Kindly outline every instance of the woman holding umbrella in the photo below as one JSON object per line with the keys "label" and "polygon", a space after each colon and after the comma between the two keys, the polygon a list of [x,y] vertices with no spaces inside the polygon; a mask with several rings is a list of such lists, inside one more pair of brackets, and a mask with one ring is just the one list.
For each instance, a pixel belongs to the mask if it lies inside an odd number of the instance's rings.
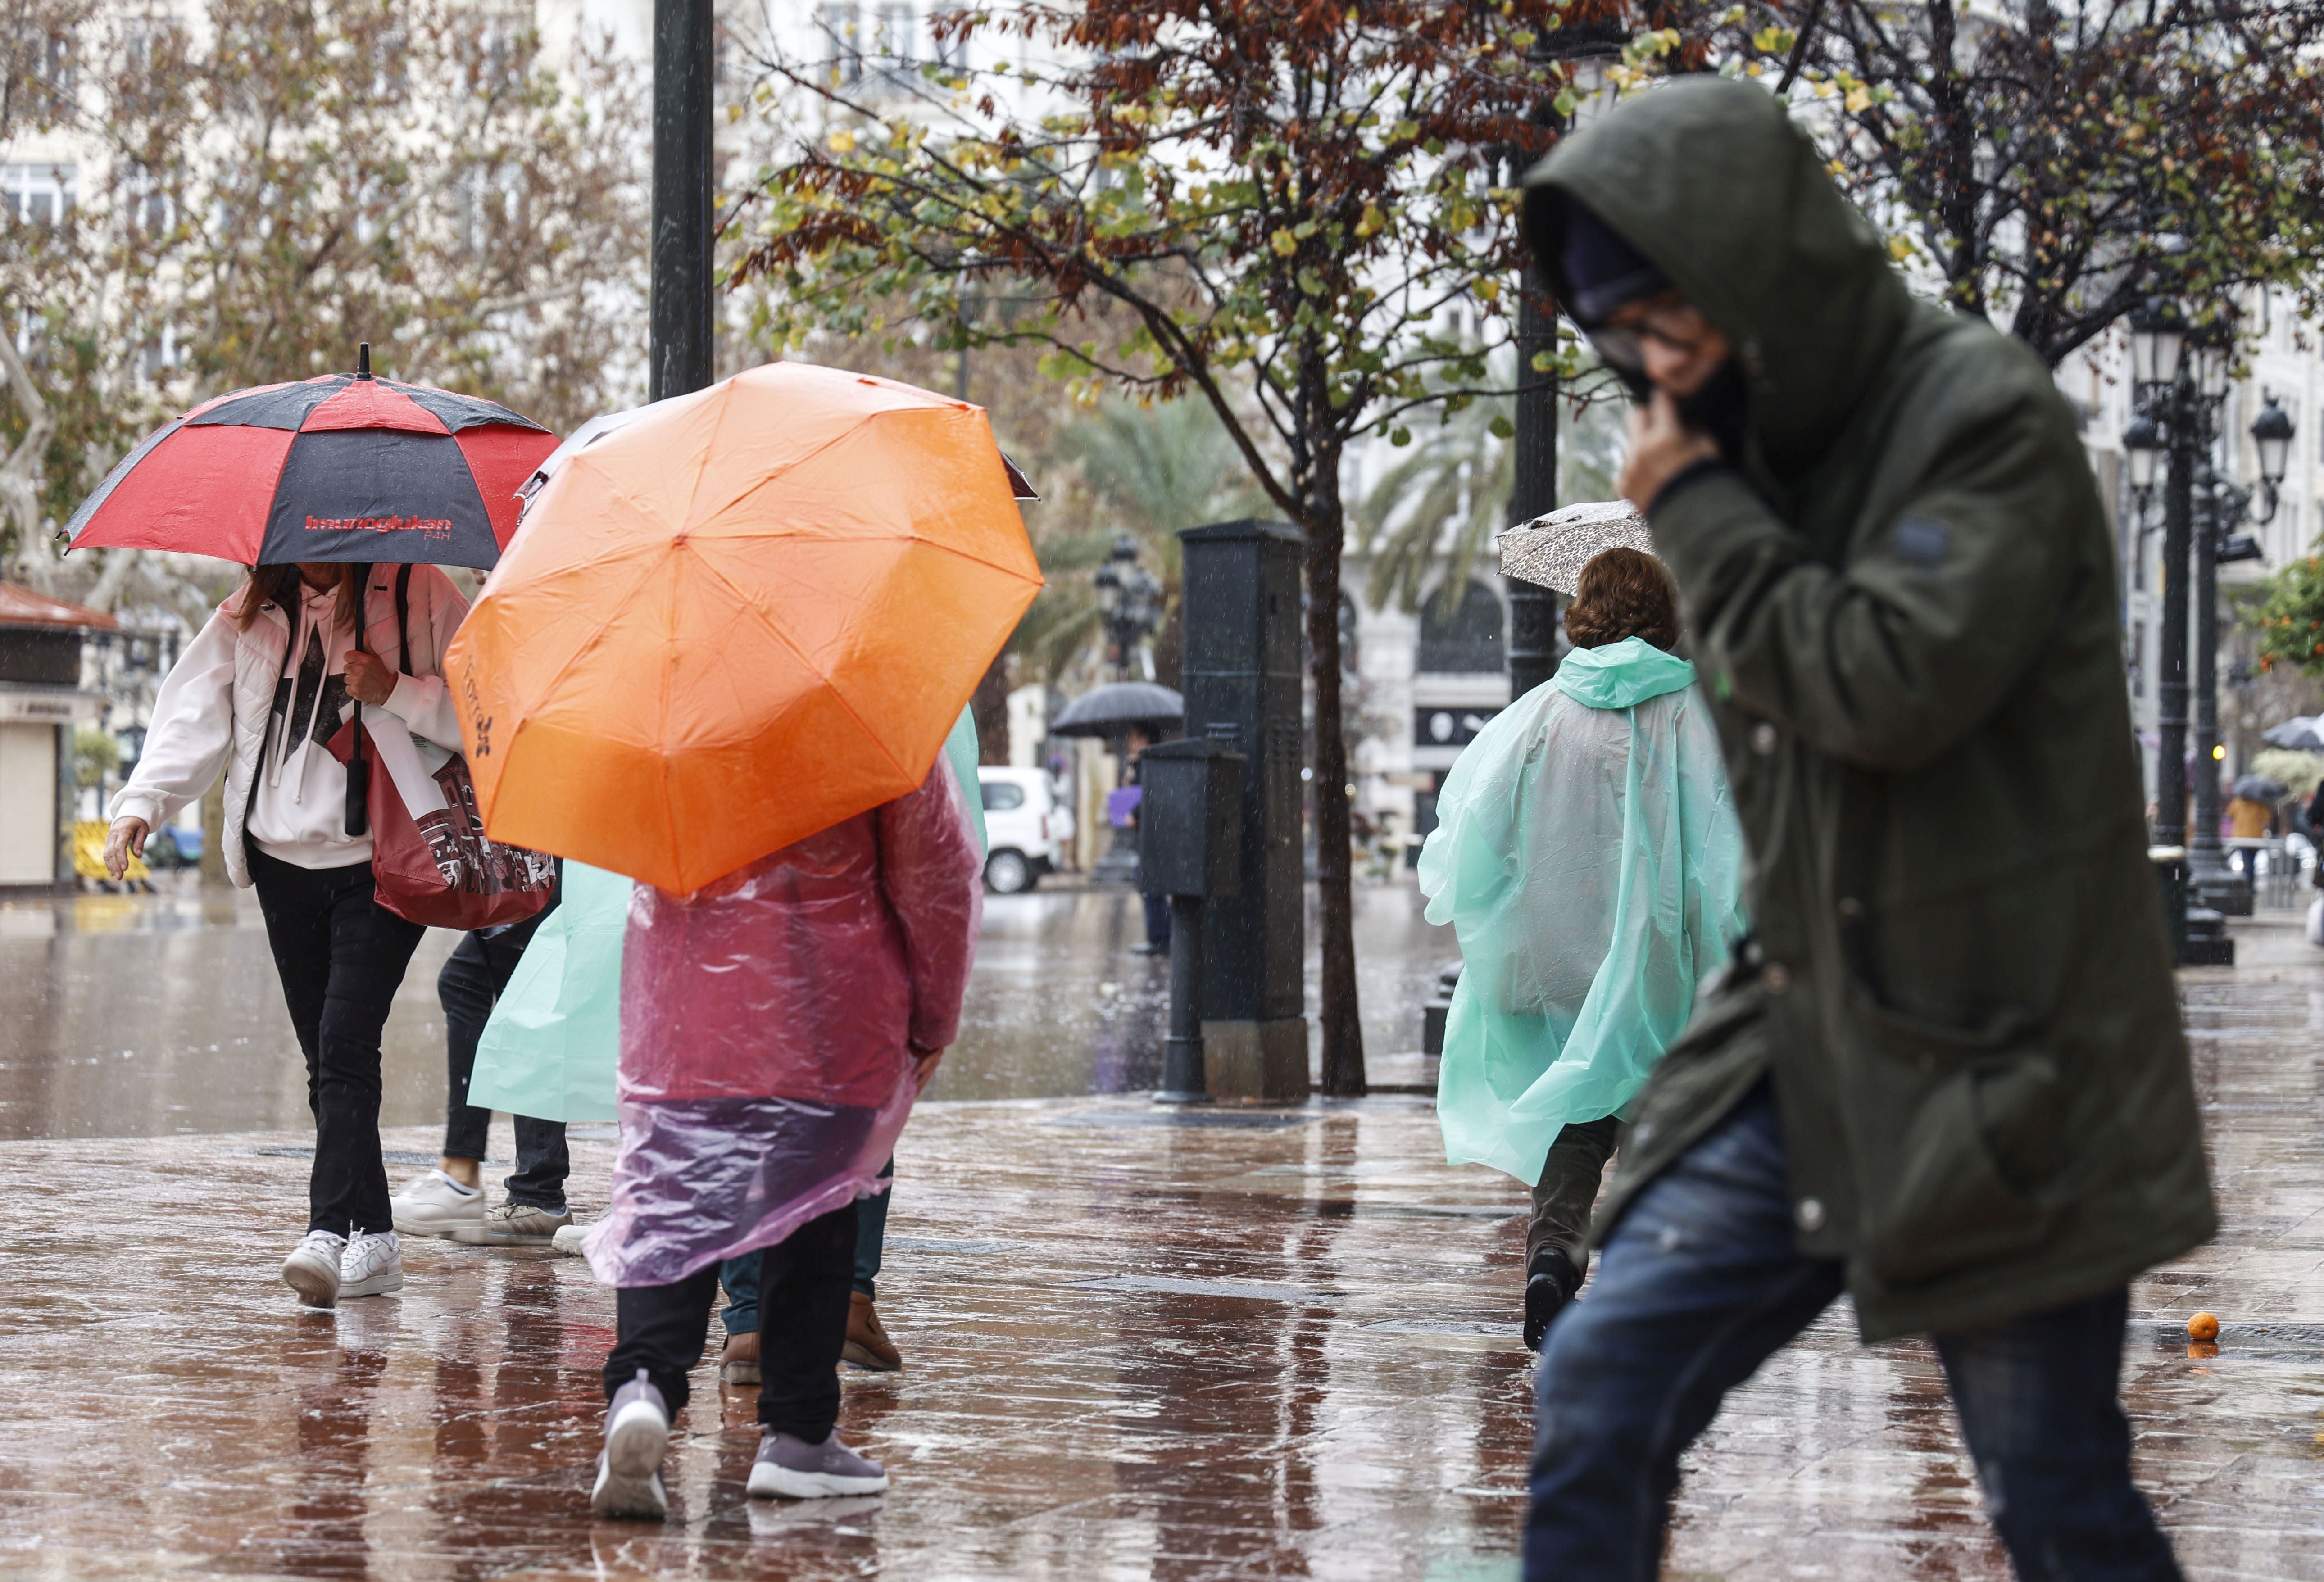
{"label": "woman holding umbrella", "polygon": [[532,500],[528,527],[481,598],[449,660],[488,833],[634,878],[622,956],[617,1099],[622,1134],[606,1214],[582,1244],[598,1280],[617,1288],[618,1336],[604,1369],[608,1408],[590,1505],[597,1515],[660,1519],[669,1508],[659,1467],[704,1346],[722,1262],[760,1253],[761,1447],[747,1484],[752,1495],[805,1498],[883,1491],[886,1471],[843,1442],[836,1375],[848,1329],[858,1200],[876,1194],[918,1093],[957,1028],[981,905],[982,854],[961,785],[938,757],[964,706],[1041,583],[1004,463],[982,409],[891,382],[782,361],[661,402],[569,457]]}
{"label": "woman holding umbrella", "polygon": [[378,1135],[382,1027],[422,930],[376,901],[364,797],[327,743],[363,705],[400,719],[431,773],[461,748],[459,720],[441,665],[467,606],[435,562],[490,565],[516,515],[508,473],[534,464],[555,443],[544,431],[492,403],[371,378],[366,347],[359,373],[235,393],[198,408],[146,441],[118,467],[68,525],[73,546],[169,549],[231,556],[252,567],[246,582],[217,610],[160,688],[143,757],[112,805],[106,864],[117,876],[155,827],[226,777],[222,855],[233,882],[256,890],[307,1072],[317,1136],[307,1233],[283,1264],[282,1277],[309,1307],[401,1289],[403,1275]]}

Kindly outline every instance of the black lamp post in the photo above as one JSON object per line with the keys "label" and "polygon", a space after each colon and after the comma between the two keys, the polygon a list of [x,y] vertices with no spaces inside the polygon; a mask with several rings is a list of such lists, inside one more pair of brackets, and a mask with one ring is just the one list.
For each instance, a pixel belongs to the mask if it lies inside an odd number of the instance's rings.
{"label": "black lamp post", "polygon": [[[2183,888],[2178,888],[2173,934],[2188,963],[2233,964],[2233,947],[2218,910],[2249,911],[2249,880],[2228,868],[2218,834],[2219,760],[2217,704],[2217,567],[2222,561],[2255,557],[2259,547],[2247,536],[2234,532],[2248,515],[2252,495],[2220,478],[2210,461],[2232,365],[2234,330],[2225,312],[2191,331],[2175,304],[2153,300],[2131,319],[2133,364],[2142,408],[2123,434],[2134,497],[2144,517],[2160,474],[2164,489],[2163,623],[2161,636],[2155,840],[2159,848],[2184,851],[2187,884],[2203,905],[2188,909]],[[2293,433],[2291,420],[2271,399],[2250,431],[2258,448],[2264,521],[2273,518]],[[2196,773],[2191,821],[2185,775],[2190,660]]]}

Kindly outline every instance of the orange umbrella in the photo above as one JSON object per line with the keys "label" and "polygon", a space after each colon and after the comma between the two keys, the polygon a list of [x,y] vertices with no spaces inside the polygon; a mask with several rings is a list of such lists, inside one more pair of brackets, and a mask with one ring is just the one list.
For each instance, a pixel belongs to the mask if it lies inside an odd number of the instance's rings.
{"label": "orange umbrella", "polygon": [[481,811],[493,839],[552,851],[682,893],[920,785],[968,698],[1043,582],[984,410],[892,381],[779,362],[664,403],[574,455],[543,486],[447,655]]}

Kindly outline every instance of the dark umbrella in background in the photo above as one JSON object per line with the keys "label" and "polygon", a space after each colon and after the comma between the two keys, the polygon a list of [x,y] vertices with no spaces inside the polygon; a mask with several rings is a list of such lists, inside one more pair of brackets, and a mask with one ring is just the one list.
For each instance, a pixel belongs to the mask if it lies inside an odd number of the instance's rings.
{"label": "dark umbrella in background", "polygon": [[2232,796],[2252,801],[2273,804],[2279,802],[2290,795],[2289,787],[2282,782],[2272,777],[2257,774],[2247,774],[2236,780],[2232,787]]}
{"label": "dark umbrella in background", "polygon": [[1174,729],[1183,722],[1185,712],[1183,695],[1177,692],[1155,683],[1130,681],[1102,685],[1074,699],[1049,724],[1051,735],[1073,737],[1123,738],[1133,728]]}
{"label": "dark umbrella in background", "polygon": [[[1175,733],[1184,722],[1185,708],[1182,694],[1151,682],[1126,681],[1102,685],[1078,697],[1059,713],[1048,729],[1054,736],[1105,738],[1117,764],[1125,774],[1130,768],[1129,738],[1133,730],[1144,730],[1157,739]],[[1136,878],[1136,842],[1123,827],[1116,826],[1106,851],[1093,870],[1092,878],[1100,881],[1133,882]]]}

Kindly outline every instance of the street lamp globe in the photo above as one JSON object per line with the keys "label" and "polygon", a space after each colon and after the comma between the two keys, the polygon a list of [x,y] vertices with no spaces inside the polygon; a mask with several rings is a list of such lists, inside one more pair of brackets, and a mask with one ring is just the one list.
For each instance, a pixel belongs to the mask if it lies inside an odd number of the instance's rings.
{"label": "street lamp globe", "polygon": [[2249,429],[2256,449],[2259,474],[2271,490],[2280,486],[2287,474],[2290,447],[2295,433],[2294,423],[2270,392],[2263,392],[2264,407]]}
{"label": "street lamp globe", "polygon": [[2152,417],[2143,411],[2135,416],[2123,431],[2122,441],[2127,457],[2129,480],[2132,487],[2143,499],[2150,493],[2156,482],[2163,449],[2163,437]]}
{"label": "street lamp globe", "polygon": [[2185,326],[2175,304],[2165,299],[2151,298],[2130,316],[2132,358],[2135,383],[2146,387],[2172,384],[2176,380],[2185,339]]}
{"label": "street lamp globe", "polygon": [[2191,340],[2196,353],[2195,372],[2200,393],[2208,400],[2216,402],[2223,399],[2228,387],[2228,374],[2232,360],[2233,333],[2225,320],[2218,320],[2203,327]]}

